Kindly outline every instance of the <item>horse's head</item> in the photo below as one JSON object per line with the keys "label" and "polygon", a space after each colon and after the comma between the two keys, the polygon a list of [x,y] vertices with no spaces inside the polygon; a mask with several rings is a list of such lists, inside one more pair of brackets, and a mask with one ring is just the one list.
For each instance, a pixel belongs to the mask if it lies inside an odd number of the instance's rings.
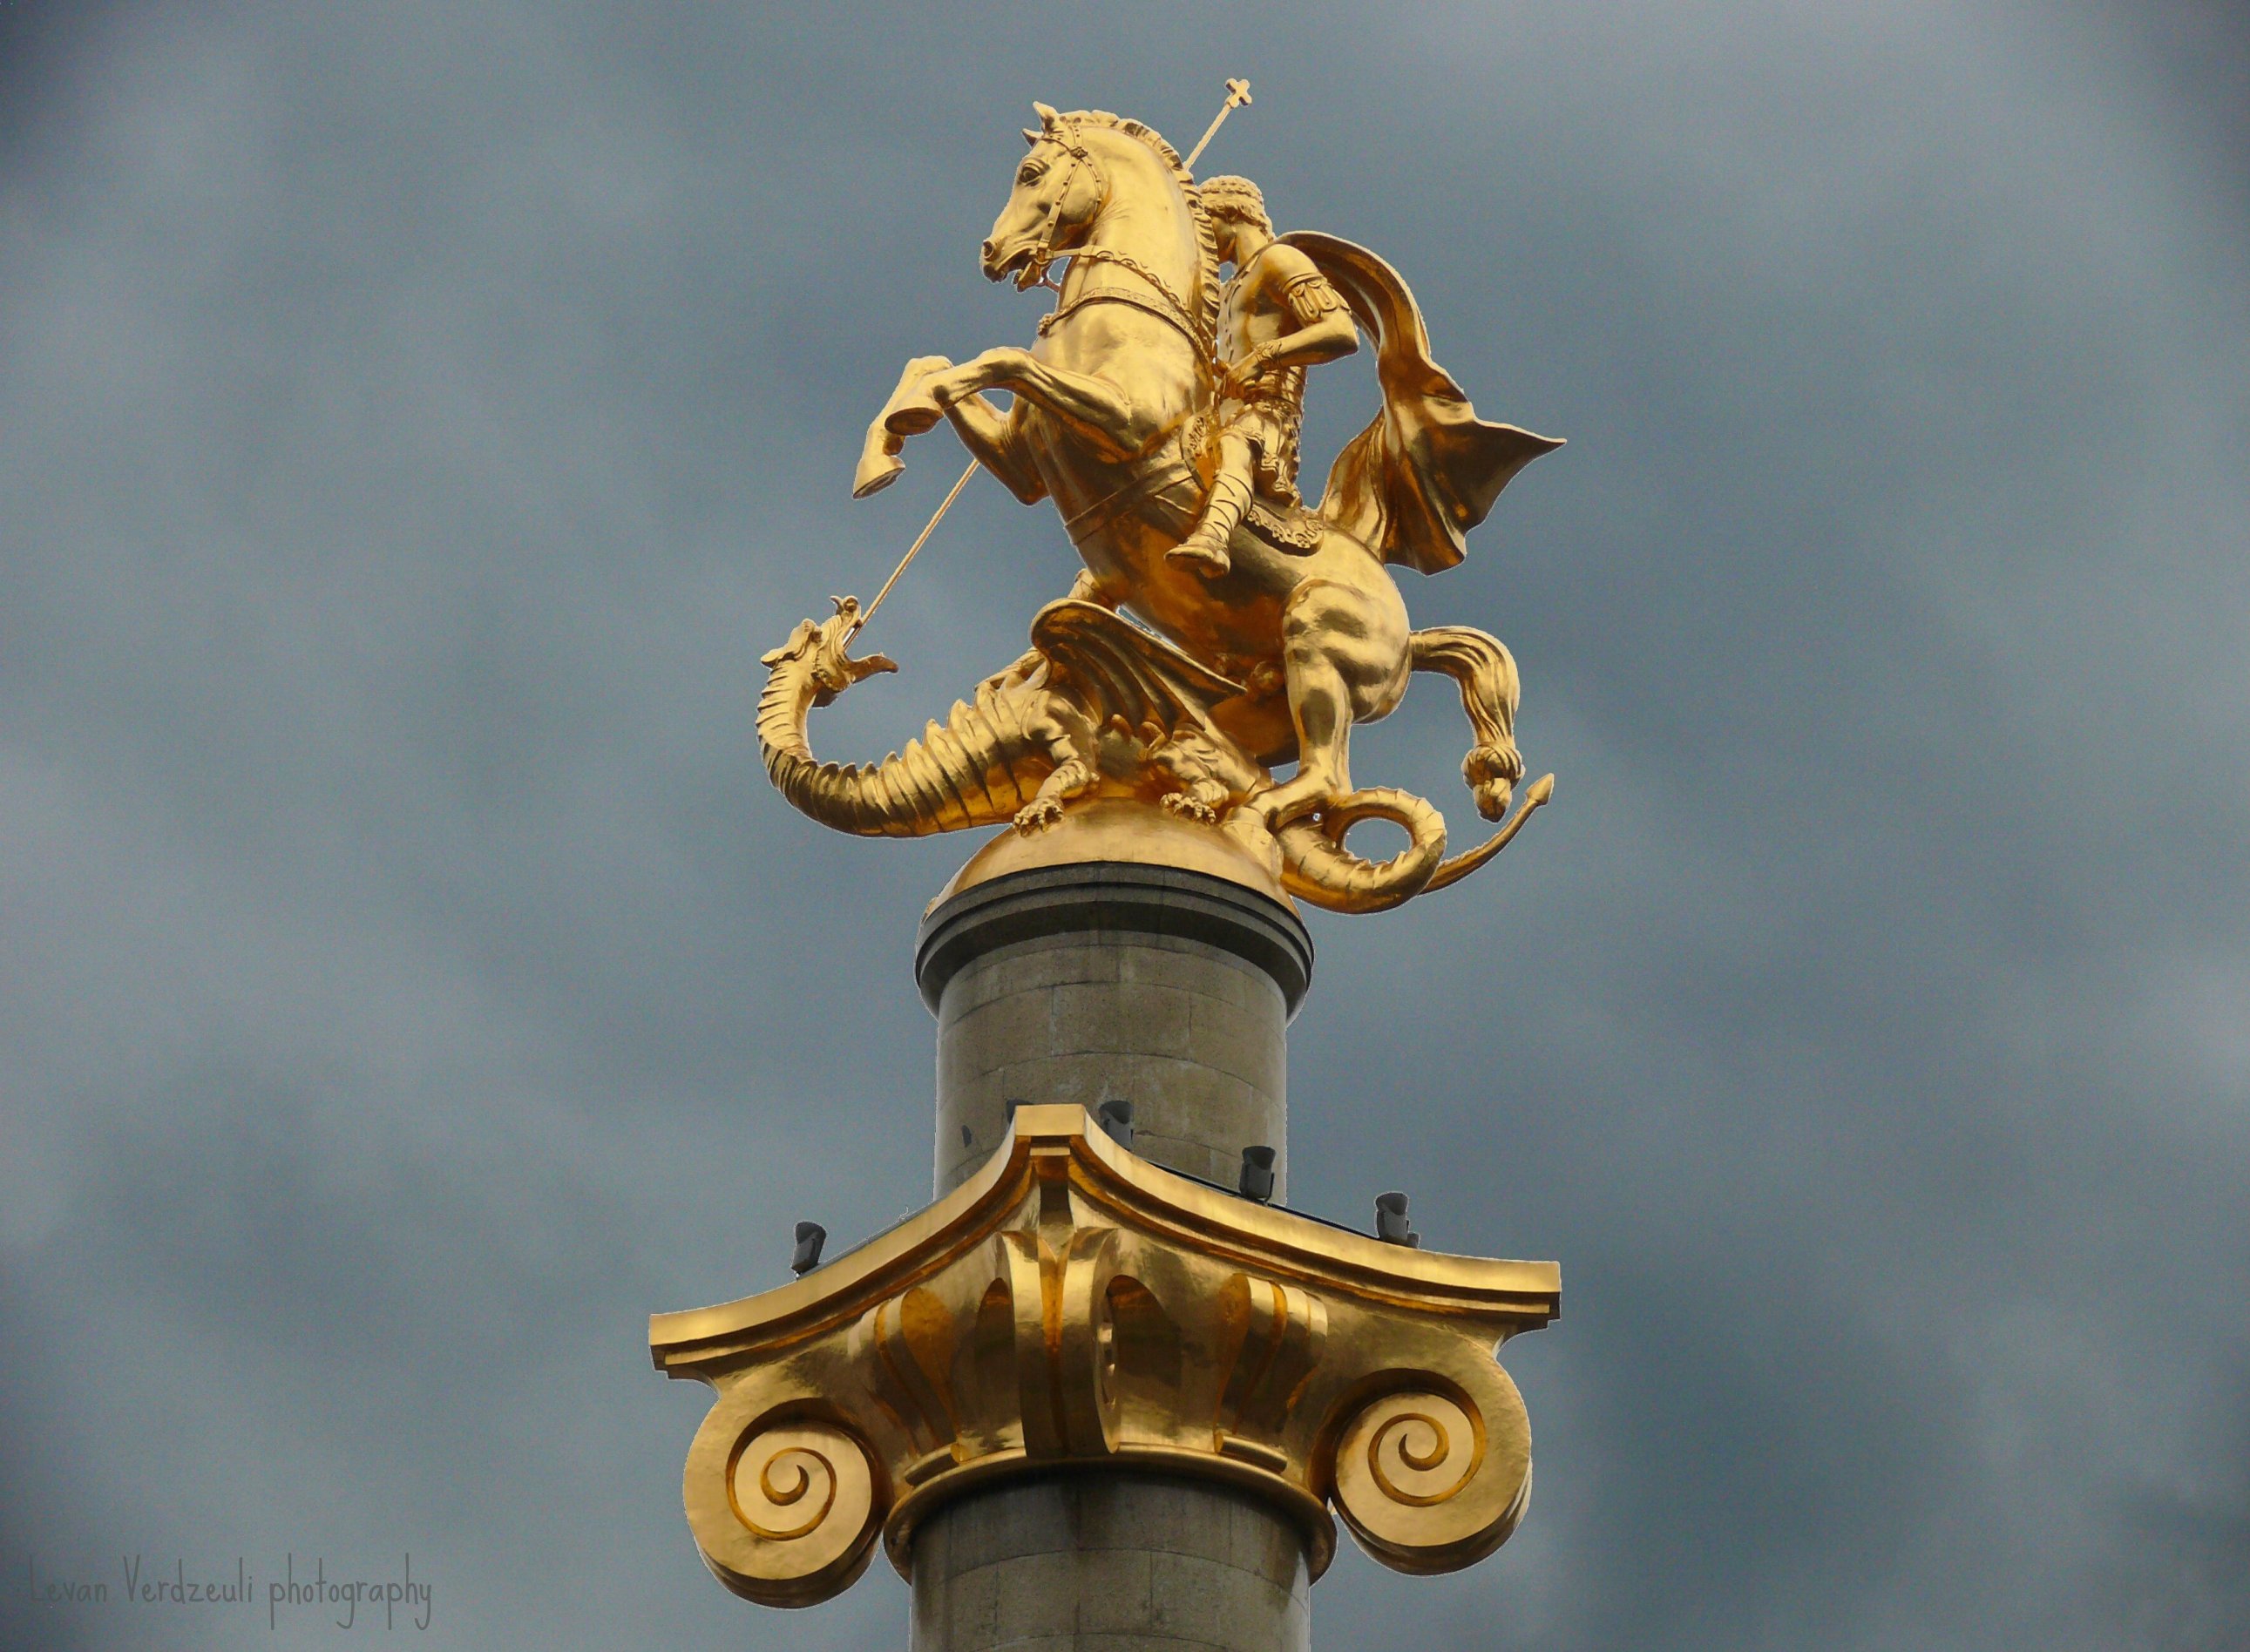
{"label": "horse's head", "polygon": [[1052,259],[1083,244],[1106,199],[1107,182],[1073,122],[1047,105],[1035,104],[1042,127],[1023,132],[1030,148],[1018,169],[1011,193],[981,250],[982,270],[990,281],[1014,273],[1019,291],[1039,283]]}

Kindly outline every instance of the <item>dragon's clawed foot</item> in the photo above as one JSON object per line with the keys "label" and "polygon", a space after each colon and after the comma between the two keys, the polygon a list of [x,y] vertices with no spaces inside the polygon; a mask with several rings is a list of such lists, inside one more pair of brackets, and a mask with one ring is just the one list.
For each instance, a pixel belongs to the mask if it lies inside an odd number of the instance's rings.
{"label": "dragon's clawed foot", "polygon": [[1060,821],[1066,803],[1093,790],[1098,783],[1099,774],[1090,764],[1080,757],[1068,757],[1059,763],[1041,785],[1036,796],[1017,811],[1013,818],[1014,828],[1019,834],[1029,837],[1046,829]]}
{"label": "dragon's clawed foot", "polygon": [[[1168,794],[1161,799],[1162,807],[1170,814],[1204,825],[1217,826],[1221,819],[1219,809],[1211,802],[1198,797],[1190,791],[1183,790]],[[1225,801],[1223,789],[1220,793],[1220,801]]]}

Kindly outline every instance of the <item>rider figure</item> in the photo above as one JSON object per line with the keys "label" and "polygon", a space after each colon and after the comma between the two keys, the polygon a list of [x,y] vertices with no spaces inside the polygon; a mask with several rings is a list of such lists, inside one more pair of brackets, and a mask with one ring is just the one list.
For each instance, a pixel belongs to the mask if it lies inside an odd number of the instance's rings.
{"label": "rider figure", "polygon": [[1306,368],[1350,354],[1357,347],[1356,329],[1344,299],[1303,251],[1275,239],[1259,188],[1246,178],[1221,175],[1200,185],[1201,200],[1212,223],[1220,263],[1235,266],[1220,308],[1218,341],[1225,372],[1218,393],[1218,470],[1202,517],[1185,541],[1166,554],[1212,578],[1230,571],[1229,539],[1255,492],[1283,506],[1297,505],[1296,472]]}

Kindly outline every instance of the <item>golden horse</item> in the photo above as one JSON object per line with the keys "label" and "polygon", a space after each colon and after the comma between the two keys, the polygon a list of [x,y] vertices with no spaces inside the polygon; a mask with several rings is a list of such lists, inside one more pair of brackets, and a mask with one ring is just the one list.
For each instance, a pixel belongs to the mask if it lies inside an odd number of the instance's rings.
{"label": "golden horse", "polygon": [[[1357,912],[1390,906],[1483,864],[1552,789],[1544,779],[1508,829],[1474,851],[1446,861],[1444,822],[1427,801],[1391,788],[1354,789],[1348,764],[1350,728],[1393,711],[1417,669],[1453,677],[1476,737],[1463,769],[1481,814],[1500,821],[1524,769],[1512,735],[1519,690],[1513,660],[1497,639],[1466,627],[1413,630],[1388,561],[1432,569],[1459,560],[1462,540],[1517,468],[1557,443],[1475,418],[1465,396],[1433,362],[1405,284],[1373,254],[1327,237],[1291,236],[1342,288],[1360,324],[1376,334],[1385,410],[1339,458],[1316,511],[1253,513],[1232,534],[1230,572],[1211,578],[1166,559],[1196,522],[1211,485],[1218,258],[1192,181],[1169,144],[1145,125],[1095,110],[1061,114],[1042,104],[1009,196],[982,249],[983,273],[1029,289],[1067,258],[1056,305],[1030,348],[997,348],[960,364],[935,355],[912,360],[870,432],[853,491],[863,497],[896,478],[903,442],[948,420],[977,461],[1026,504],[1052,499],[1086,567],[1070,599],[1042,612],[1032,651],[887,767],[817,764],[803,740],[806,710],[889,661],[846,657],[854,607],[776,650],[760,728],[770,772],[796,807],[845,830],[902,836],[1010,819],[1032,832],[1109,776],[1147,777],[1155,796],[1197,818],[1262,827],[1279,844],[1285,885],[1314,904]],[[1410,845],[1386,863],[1366,862],[1342,847],[1346,830],[1370,817],[1404,826]],[[1297,773],[1276,784],[1270,770],[1294,761]]]}

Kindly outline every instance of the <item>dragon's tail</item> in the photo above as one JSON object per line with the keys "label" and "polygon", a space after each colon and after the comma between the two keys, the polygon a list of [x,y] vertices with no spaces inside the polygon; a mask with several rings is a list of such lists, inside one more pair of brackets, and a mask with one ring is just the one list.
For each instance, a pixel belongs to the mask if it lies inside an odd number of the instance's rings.
{"label": "dragon's tail", "polygon": [[843,598],[827,622],[801,621],[785,644],[763,657],[770,672],[758,709],[757,729],[767,771],[790,805],[822,824],[856,835],[911,837],[953,829],[1006,823],[1035,795],[1039,781],[1053,767],[1046,745],[1024,726],[1019,709],[1009,698],[982,685],[973,704],[956,702],[945,724],[929,723],[921,738],[873,765],[840,765],[815,759],[805,739],[809,712],[868,675],[897,669],[880,654],[851,659],[844,648],[859,611],[854,599]]}

